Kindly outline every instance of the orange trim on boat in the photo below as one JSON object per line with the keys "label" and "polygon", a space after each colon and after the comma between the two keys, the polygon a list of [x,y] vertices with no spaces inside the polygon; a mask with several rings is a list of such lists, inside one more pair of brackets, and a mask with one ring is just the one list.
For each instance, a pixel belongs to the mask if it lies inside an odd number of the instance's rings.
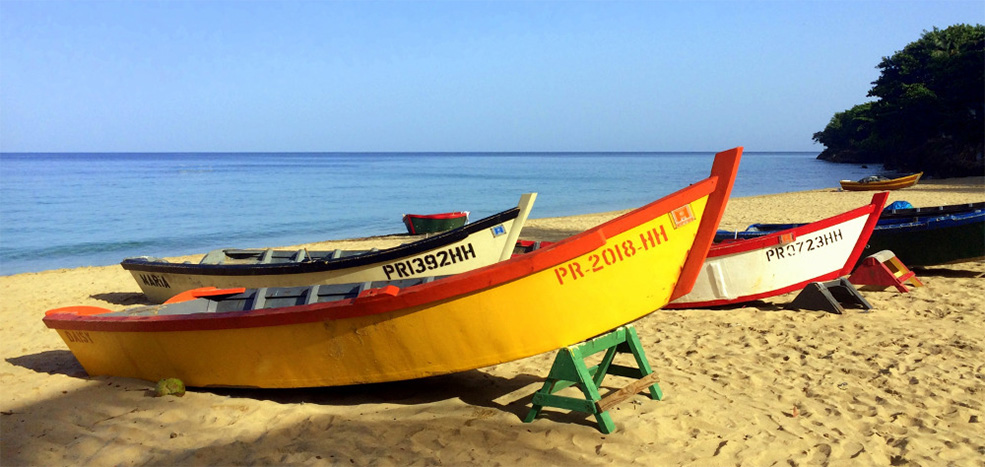
{"label": "orange trim on boat", "polygon": [[49,316],[55,314],[70,314],[80,316],[85,316],[94,315],[112,312],[112,310],[100,307],[92,306],[70,306],[49,310],[45,312],[45,316]]}
{"label": "orange trim on boat", "polygon": [[357,299],[363,299],[374,296],[381,295],[396,296],[400,292],[400,288],[393,285],[387,285],[382,287],[373,289],[369,289],[365,290],[358,294]]}

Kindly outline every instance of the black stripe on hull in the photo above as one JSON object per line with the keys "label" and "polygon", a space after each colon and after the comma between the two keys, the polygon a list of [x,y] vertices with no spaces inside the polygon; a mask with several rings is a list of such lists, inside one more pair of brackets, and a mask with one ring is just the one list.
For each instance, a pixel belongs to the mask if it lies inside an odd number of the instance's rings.
{"label": "black stripe on hull", "polygon": [[229,265],[173,263],[158,261],[151,261],[141,258],[128,258],[120,263],[125,270],[142,272],[222,276],[248,276],[297,274],[321,272],[352,268],[409,257],[462,240],[473,234],[518,217],[521,209],[515,207],[458,228],[437,234],[421,240],[392,248],[324,261],[279,263],[273,264],[233,264]]}

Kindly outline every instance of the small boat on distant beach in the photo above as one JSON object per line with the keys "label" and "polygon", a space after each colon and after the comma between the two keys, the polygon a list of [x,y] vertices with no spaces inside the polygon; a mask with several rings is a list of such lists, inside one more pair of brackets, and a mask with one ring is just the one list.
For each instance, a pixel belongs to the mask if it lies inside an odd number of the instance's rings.
{"label": "small boat on distant beach", "polygon": [[916,184],[924,172],[914,174],[892,179],[879,176],[870,176],[857,181],[841,180],[840,184],[843,190],[850,191],[876,191],[895,190],[910,187]]}
{"label": "small boat on distant beach", "polygon": [[[973,261],[985,258],[985,202],[963,204],[888,210],[883,211],[869,238],[868,244],[858,262],[867,256],[885,250],[890,250],[907,267],[931,266]],[[801,226],[805,224],[753,224],[744,231],[737,232],[721,230],[716,234],[716,242],[721,242],[759,237],[779,231]]]}
{"label": "small boat on distant beach", "polygon": [[641,318],[690,290],[709,249],[732,188],[743,148],[737,148],[717,154],[710,176],[665,197],[561,241],[483,268],[435,279],[410,279],[402,282],[287,288],[212,290],[188,300],[115,312],[95,307],[68,307],[48,311],[42,321],[55,330],[89,374],[157,380],[176,377],[189,386],[276,388],[348,385],[411,379],[470,370],[524,358],[571,345]]}
{"label": "small boat on distant beach", "polygon": [[810,282],[830,280],[849,274],[862,254],[888,196],[888,191],[873,194],[870,204],[817,222],[773,231],[757,237],[723,242],[712,246],[692,291],[670,303],[664,308],[699,308],[736,304],[770,297],[801,289]]}
{"label": "small boat on distant beach", "polygon": [[403,215],[402,219],[409,233],[413,235],[437,233],[460,227],[466,224],[468,220],[469,211],[461,211],[459,212],[453,212],[433,214],[407,214]]}
{"label": "small boat on distant beach", "polygon": [[204,287],[283,287],[390,280],[460,273],[510,258],[536,197],[536,193],[522,195],[518,206],[453,230],[442,232],[423,239],[388,249],[323,251],[225,248],[208,252],[199,263],[173,263],[158,258],[144,257],[126,258],[120,265],[130,272],[148,299],[160,303],[181,292]]}

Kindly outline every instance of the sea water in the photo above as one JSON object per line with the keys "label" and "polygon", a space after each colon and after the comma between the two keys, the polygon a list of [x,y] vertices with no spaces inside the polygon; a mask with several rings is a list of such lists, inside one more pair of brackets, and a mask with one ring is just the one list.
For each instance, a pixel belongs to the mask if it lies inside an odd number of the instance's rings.
{"label": "sea water", "polygon": [[[636,208],[708,176],[714,154],[710,153],[278,153],[0,154],[0,275],[93,265],[111,265],[133,255],[162,257],[201,253],[223,247],[273,247],[320,241],[404,232],[401,215],[470,210],[472,221],[514,207],[522,193],[538,192],[531,218],[564,216]],[[835,164],[816,160],[817,153],[745,153],[732,194],[737,197],[833,187],[842,179],[858,179],[871,173],[858,165]]]}

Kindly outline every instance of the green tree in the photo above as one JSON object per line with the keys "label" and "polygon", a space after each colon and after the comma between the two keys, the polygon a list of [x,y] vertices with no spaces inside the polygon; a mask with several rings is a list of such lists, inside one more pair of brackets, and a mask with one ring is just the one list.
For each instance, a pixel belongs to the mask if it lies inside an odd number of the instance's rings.
{"label": "green tree", "polygon": [[[814,134],[814,140],[827,147],[818,158],[849,162],[883,162],[886,168],[904,171],[923,171],[936,176],[980,175],[985,169],[982,156],[985,149],[985,26],[955,25],[942,30],[937,28],[924,32],[921,38],[881,61],[877,67],[882,72],[867,95],[878,99],[836,115],[824,130]],[[853,132],[846,137],[846,126]]]}
{"label": "green tree", "polygon": [[872,102],[857,105],[850,109],[834,115],[824,131],[815,133],[813,139],[827,147],[830,152],[829,160],[851,162],[882,162],[871,152],[867,152],[861,149],[872,143],[873,127]]}

